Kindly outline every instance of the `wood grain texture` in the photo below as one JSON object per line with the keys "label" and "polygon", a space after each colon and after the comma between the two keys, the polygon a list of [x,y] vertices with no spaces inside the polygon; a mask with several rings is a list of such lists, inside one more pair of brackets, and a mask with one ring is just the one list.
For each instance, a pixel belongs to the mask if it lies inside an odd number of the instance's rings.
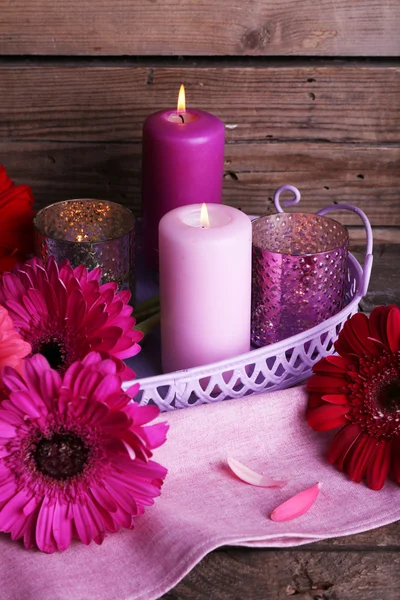
{"label": "wood grain texture", "polygon": [[[375,227],[400,226],[400,200],[398,194],[400,170],[400,152],[398,148],[387,146],[354,146],[341,144],[289,142],[285,143],[243,144],[227,144],[223,193],[224,202],[238,207],[250,214],[266,214],[274,212],[273,193],[281,184],[289,182],[298,187],[304,193],[299,208],[306,212],[314,212],[334,202],[342,201],[356,204],[365,211]],[[141,205],[140,182],[141,147],[139,143],[129,144],[50,142],[0,142],[0,163],[6,164],[11,176],[18,182],[32,185],[38,207],[69,198],[83,197],[106,198],[127,205],[139,214]],[[348,225],[361,226],[358,217],[352,213],[337,213],[336,218]],[[390,234],[396,238],[396,231]]]}
{"label": "wood grain texture", "polygon": [[269,55],[391,56],[400,54],[400,43],[398,37],[400,14],[398,0],[366,0],[360,3],[349,0],[254,0],[202,0],[194,2],[190,0],[114,0],[110,2],[95,0],[84,2],[77,0],[65,0],[60,4],[50,0],[13,0],[2,4],[0,26],[0,53],[5,54],[100,55]]}
{"label": "wood grain texture", "polygon": [[[373,268],[367,296],[363,298],[360,304],[360,309],[364,312],[369,313],[377,306],[385,304],[397,304],[400,308],[400,246],[387,244],[375,244]],[[356,253],[357,259],[362,262],[364,253],[362,251]]]}
{"label": "wood grain texture", "polygon": [[395,551],[387,552],[326,552],[275,550],[256,550],[232,548],[215,552],[205,557],[201,563],[170,592],[163,596],[163,600],[288,600],[292,597],[301,600],[398,600],[400,553]]}
{"label": "wood grain texture", "polygon": [[225,124],[227,141],[251,141],[286,140],[379,143],[397,143],[400,138],[400,65],[356,62],[349,64],[341,62],[323,65],[276,64],[255,66],[183,66],[113,66],[49,64],[51,65],[0,65],[0,139],[129,142],[140,140],[143,121],[152,111],[175,107],[180,82],[186,83],[188,106],[207,110],[219,116]]}

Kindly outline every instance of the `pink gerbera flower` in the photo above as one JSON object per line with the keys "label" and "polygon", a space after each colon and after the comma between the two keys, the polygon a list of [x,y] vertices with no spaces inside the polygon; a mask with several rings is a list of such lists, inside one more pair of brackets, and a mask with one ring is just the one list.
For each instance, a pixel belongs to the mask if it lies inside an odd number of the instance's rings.
{"label": "pink gerbera flower", "polygon": [[130,401],[129,393],[137,392],[137,386],[125,393],[121,390],[121,378],[117,375],[115,363],[109,359],[103,361],[98,353],[90,353],[85,359],[70,366],[63,376],[51,368],[45,358],[38,354],[23,363],[23,377],[10,367],[4,368],[3,377],[8,397],[0,403],[0,531],[10,533],[13,539],[23,538],[26,548],[36,547],[48,553],[68,548],[73,537],[88,545],[93,540],[100,545],[106,534],[134,526],[134,517],[144,512],[144,507],[153,504],[155,496],[159,496],[166,469],[150,459],[153,450],[165,441],[167,427],[165,423],[142,427],[159,414],[156,406],[141,407]]}
{"label": "pink gerbera flower", "polygon": [[117,364],[125,379],[134,377],[134,372],[123,364],[122,360],[135,355],[141,350],[138,343],[143,337],[142,333],[134,329],[135,319],[131,316],[132,308],[128,304],[131,295],[129,291],[117,292],[117,283],[112,282],[100,285],[101,271],[98,267],[90,272],[83,265],[73,269],[67,261],[59,267],[52,257],[45,266],[40,259],[34,258],[10,273],[5,273],[0,281],[0,303],[7,308],[17,330],[25,341],[31,344],[33,354],[40,353],[44,355],[52,367],[62,372],[77,360],[81,360],[91,351],[97,351],[105,358],[111,357]]}
{"label": "pink gerbera flower", "polygon": [[23,358],[30,354],[31,350],[30,344],[23,340],[17,331],[15,330],[13,322],[6,309],[0,306],[0,371],[6,366],[10,366],[16,369],[20,369]]}

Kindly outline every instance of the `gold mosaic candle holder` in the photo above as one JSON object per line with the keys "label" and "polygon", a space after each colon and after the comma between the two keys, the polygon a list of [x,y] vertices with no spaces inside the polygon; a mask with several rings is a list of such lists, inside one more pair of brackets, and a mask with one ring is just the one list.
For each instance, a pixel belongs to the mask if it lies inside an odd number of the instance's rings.
{"label": "gold mosaic candle holder", "polygon": [[67,259],[73,267],[83,264],[90,270],[100,267],[102,271],[102,283],[117,281],[120,290],[129,289],[134,296],[135,254],[135,218],[131,211],[119,204],[109,201],[90,199],[75,199],[55,203],[40,210],[34,218],[35,234],[35,254],[45,262],[53,255],[58,264]]}

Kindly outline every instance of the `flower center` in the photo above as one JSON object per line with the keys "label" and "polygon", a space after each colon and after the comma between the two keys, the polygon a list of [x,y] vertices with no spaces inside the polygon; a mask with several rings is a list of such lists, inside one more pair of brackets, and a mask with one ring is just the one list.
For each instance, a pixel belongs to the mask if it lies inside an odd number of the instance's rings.
{"label": "flower center", "polygon": [[348,393],[351,410],[348,416],[353,422],[357,422],[366,433],[378,440],[388,440],[400,435],[400,352],[391,353],[383,349],[377,357],[361,357],[359,361],[358,370],[352,370],[348,372],[349,382]]}
{"label": "flower center", "polygon": [[82,473],[88,461],[89,455],[89,450],[81,438],[73,433],[70,432],[66,433],[55,433],[49,438],[43,437],[36,442],[32,454],[34,460],[38,469],[41,473],[59,481],[63,481],[76,476]]}
{"label": "flower center", "polygon": [[400,410],[400,380],[393,380],[388,383],[384,384],[379,391],[377,397],[377,406],[386,413],[391,413],[396,412]]}
{"label": "flower center", "polygon": [[37,351],[43,355],[48,361],[52,369],[58,369],[64,365],[66,361],[66,355],[65,348],[61,341],[54,337],[49,339],[48,339],[39,344]]}

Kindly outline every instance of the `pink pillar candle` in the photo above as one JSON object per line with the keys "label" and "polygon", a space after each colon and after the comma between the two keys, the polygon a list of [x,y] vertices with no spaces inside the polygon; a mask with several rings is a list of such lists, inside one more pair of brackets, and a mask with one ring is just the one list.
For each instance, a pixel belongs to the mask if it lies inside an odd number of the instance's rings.
{"label": "pink pillar candle", "polygon": [[163,215],[176,207],[203,202],[205,197],[209,203],[222,203],[222,186],[224,162],[224,125],[217,117],[204,111],[189,109],[182,111],[170,110],[158,112],[149,116],[144,123],[143,134],[142,190],[143,232],[145,255],[150,266],[156,267],[158,263],[158,224]]}
{"label": "pink pillar candle", "polygon": [[251,288],[251,264],[252,230],[250,219],[242,212],[229,206],[214,204],[207,204],[209,222],[207,226],[200,218],[201,208],[201,204],[178,207],[161,218],[159,229],[161,321],[162,359],[164,373],[194,367],[225,359],[249,351],[250,343]]}

